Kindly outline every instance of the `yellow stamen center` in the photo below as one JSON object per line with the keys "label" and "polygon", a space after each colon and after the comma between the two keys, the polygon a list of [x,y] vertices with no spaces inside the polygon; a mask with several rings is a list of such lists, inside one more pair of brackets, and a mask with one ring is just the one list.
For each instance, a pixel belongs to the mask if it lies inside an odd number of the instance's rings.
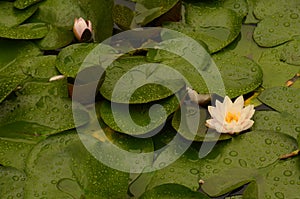
{"label": "yellow stamen center", "polygon": [[225,120],[227,123],[231,123],[233,120],[237,122],[238,122],[240,115],[240,113],[234,113],[228,112],[225,118]]}

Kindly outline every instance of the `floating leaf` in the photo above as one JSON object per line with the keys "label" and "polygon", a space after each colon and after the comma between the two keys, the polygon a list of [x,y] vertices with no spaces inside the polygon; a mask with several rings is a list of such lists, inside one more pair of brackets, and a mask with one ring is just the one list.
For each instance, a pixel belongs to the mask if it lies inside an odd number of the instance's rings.
{"label": "floating leaf", "polygon": [[260,66],[253,61],[245,57],[238,56],[232,52],[222,52],[212,56],[216,64],[220,71],[226,90],[226,94],[231,98],[239,96],[250,92],[254,90],[261,85],[262,81],[262,72]]}
{"label": "floating leaf", "polygon": [[[209,132],[207,127],[205,125],[207,118],[208,120],[208,115],[209,115],[206,109],[197,106],[197,107],[190,105],[181,105],[181,108],[176,111],[172,119],[172,125],[182,136],[188,140],[197,141],[203,141],[205,138],[205,141],[213,141],[229,139],[231,138],[231,136],[226,134],[220,134],[216,132]],[[198,112],[200,118],[197,118],[195,112]],[[192,129],[196,129],[196,131],[192,133]],[[198,127],[193,127],[195,126],[198,122]]]}
{"label": "floating leaf", "polygon": [[[36,143],[36,140],[31,140],[33,141],[27,140],[19,139],[19,137],[13,137],[9,138],[5,137],[6,135],[3,136],[3,132],[1,127],[0,147],[0,163],[5,166],[9,167],[13,167],[22,170],[25,168],[25,163],[27,155]],[[9,131],[5,131],[6,134],[10,133]]]}
{"label": "floating leaf", "polygon": [[132,135],[138,135],[145,134],[159,127],[164,123],[168,116],[174,112],[178,108],[179,104],[178,100],[176,96],[172,96],[170,97],[156,102],[144,104],[139,104],[133,105],[112,103],[105,101],[101,104],[100,111],[100,115],[103,120],[108,126],[116,131],[121,132]]}
{"label": "floating leaf", "polygon": [[180,74],[176,71],[169,67],[155,63],[150,63],[145,61],[145,57],[139,56],[132,57],[122,58],[116,61],[112,65],[107,68],[106,73],[105,79],[101,88],[100,89],[101,94],[107,99],[114,102],[119,103],[129,103],[133,104],[146,103],[158,100],[163,99],[170,96],[174,93],[180,90],[185,84]]}
{"label": "floating leaf", "polygon": [[64,29],[55,27],[55,26],[50,25],[49,31],[48,33],[43,39],[36,42],[40,49],[45,50],[55,50],[66,46],[71,43],[74,37],[73,33],[71,31]]}
{"label": "floating leaf", "polygon": [[140,198],[141,199],[163,198],[181,199],[183,197],[186,199],[208,199],[208,197],[204,194],[199,192],[195,192],[184,186],[176,184],[165,184],[158,186],[144,193]]}
{"label": "floating leaf", "polygon": [[25,10],[19,10],[15,8],[14,7],[14,3],[10,2],[2,1],[0,1],[0,26],[11,27],[16,26],[22,23],[32,15],[34,14],[38,7],[34,6],[31,7]]}
{"label": "floating leaf", "polygon": [[120,5],[118,4],[114,6],[113,11],[113,17],[114,21],[121,29],[125,30],[129,30],[134,16],[134,12],[129,8],[126,6]]}
{"label": "floating leaf", "polygon": [[[90,0],[81,0],[77,1],[72,0],[74,4],[79,5],[85,13],[86,19],[90,20],[92,22],[94,34],[94,39],[96,42],[100,42],[108,38],[112,35],[113,26],[113,22],[112,13],[114,2],[113,0],[98,1]],[[58,3],[59,7],[62,4]],[[71,5],[72,8],[75,5]],[[83,18],[83,15],[79,15],[77,16],[82,16]],[[56,1],[60,2],[59,0]]]}
{"label": "floating leaf", "polygon": [[59,27],[69,30],[71,30],[73,26],[74,22],[74,19],[80,17],[86,18],[86,14],[84,13],[76,0],[65,0],[62,4],[60,0],[47,0],[45,1],[44,1],[39,4],[39,8],[35,15],[32,18],[33,21],[40,21]]}
{"label": "floating leaf", "polygon": [[253,25],[242,25],[241,32],[241,36],[239,37],[226,48],[226,49],[234,51],[237,54],[241,56],[244,56],[250,59],[251,59],[257,63],[263,52],[267,50],[264,48],[259,47],[255,41],[253,39],[253,34],[255,28],[257,28]]}
{"label": "floating leaf", "polygon": [[199,6],[195,6],[189,3],[186,7],[186,24],[192,28],[183,29],[183,33],[185,33],[193,38],[197,40],[201,40],[207,44],[210,52],[212,53],[220,50],[229,44],[239,35],[241,27],[242,21],[240,17],[233,11],[229,9],[223,8],[206,9]]}
{"label": "floating leaf", "polygon": [[[253,191],[251,196],[256,198],[275,197],[279,191],[288,198],[292,198],[297,197],[298,193],[291,191],[298,188],[299,184],[295,183],[300,175],[298,168],[299,159],[295,159],[285,162],[279,161],[278,158],[281,154],[285,154],[296,149],[297,143],[289,136],[279,133],[264,131],[253,131],[233,138],[231,142],[224,146],[215,147],[213,152],[201,163],[201,178],[205,182],[201,187],[208,195],[215,197],[231,191],[240,186],[252,181],[257,181],[257,196]],[[293,185],[282,182],[294,182]],[[278,189],[274,189],[278,185]]]}
{"label": "floating leaf", "polygon": [[300,100],[299,102],[300,96],[300,89],[296,88],[279,87],[275,87],[273,88],[269,88],[262,92],[258,98],[265,104],[278,111],[282,113],[282,112],[286,112],[299,119],[300,117]]}
{"label": "floating leaf", "polygon": [[12,198],[10,197],[17,198],[24,197],[23,188],[24,190],[24,183],[26,179],[26,174],[22,171],[16,169],[12,167],[6,167],[0,166],[0,183],[1,185],[0,194],[2,198]]}
{"label": "floating leaf", "polygon": [[0,37],[4,38],[13,39],[38,39],[42,38],[46,36],[48,32],[48,28],[46,24],[44,23],[27,23],[29,24],[24,24],[19,26],[8,28],[10,27],[1,26],[0,29]]}
{"label": "floating leaf", "polygon": [[56,63],[57,67],[58,70],[64,75],[68,77],[73,77],[74,79],[76,75],[86,57],[98,44],[91,44],[83,43],[81,44],[77,44],[71,45],[62,49],[58,55]]}
{"label": "floating leaf", "polygon": [[248,8],[248,13],[244,22],[244,24],[255,24],[259,22],[259,21],[254,14],[254,10],[257,6],[258,1],[259,2],[263,2],[259,0],[247,0]]}
{"label": "floating leaf", "polygon": [[[123,173],[112,169],[104,165],[92,157],[86,150],[75,132],[64,133],[56,136],[50,137],[44,141],[35,146],[28,157],[26,171],[29,175],[25,189],[26,196],[33,197],[37,194],[47,197],[65,198],[78,198],[82,197],[93,198],[100,196],[104,198],[111,196],[118,198],[125,198],[127,190],[126,186],[128,182],[128,173]],[[49,172],[44,172],[46,168]],[[109,192],[112,190],[116,190],[117,191]]]}
{"label": "floating leaf", "polygon": [[[0,122],[1,126],[2,126],[22,121],[40,125],[54,129],[58,132],[74,128],[75,126],[73,119],[72,107],[72,103],[70,99],[65,97],[67,93],[66,81],[57,81],[49,83],[39,82],[29,82],[25,84],[18,97],[14,99],[8,100],[2,103],[0,107],[1,112],[4,113],[0,117]],[[78,104],[76,109],[73,108],[73,112],[76,111],[81,115],[81,120],[77,122],[77,125],[82,125],[88,122],[89,117],[84,107],[83,107]],[[27,135],[33,132],[26,132]]]}
{"label": "floating leaf", "polygon": [[15,59],[22,57],[31,57],[35,56],[42,55],[42,53],[38,47],[33,43],[29,41],[9,40],[4,39],[0,39],[0,70],[10,62],[14,60]]}
{"label": "floating leaf", "polygon": [[170,0],[166,1],[158,0],[151,1],[143,0],[137,0],[136,7],[135,6],[136,15],[134,19],[135,22],[140,25],[145,25],[162,15],[169,11],[171,9],[177,4],[178,0]]}
{"label": "floating leaf", "polygon": [[269,16],[271,16],[278,12],[283,14],[298,6],[299,6],[299,1],[295,0],[270,0],[266,1],[260,0],[256,0],[257,2],[254,11],[255,17],[259,19],[263,19]]}
{"label": "floating leaf", "polygon": [[[297,58],[296,47],[294,52],[289,50],[293,46],[297,45],[298,41],[292,41],[280,46],[264,51],[261,56],[258,62],[262,68],[263,74],[263,82],[262,86],[265,88],[270,88],[278,86],[284,86],[287,80],[293,77],[300,70],[299,66],[293,65],[288,63],[297,63]],[[296,81],[293,87],[300,88],[300,84]]]}
{"label": "floating leaf", "polygon": [[291,136],[296,139],[300,133],[300,127],[299,120],[287,113],[280,113],[273,111],[257,111],[254,116],[253,119],[255,121],[253,126],[252,129],[259,130],[264,130],[269,131],[280,132]]}
{"label": "floating leaf", "polygon": [[300,30],[299,13],[300,6],[299,8],[289,9],[288,11],[281,13],[275,13],[271,16],[269,16],[265,18],[258,23],[253,35],[254,40],[256,41],[258,45],[265,47],[273,47],[286,42],[292,40],[294,36],[300,35],[299,28]]}
{"label": "floating leaf", "polygon": [[44,1],[42,0],[17,0],[14,2],[14,6],[19,9],[24,9],[41,1]]}
{"label": "floating leaf", "polygon": [[[197,154],[195,150],[189,149],[187,152],[171,164],[166,167],[166,161],[169,161],[169,159],[174,159],[174,154],[168,153],[163,153],[155,160],[154,165],[160,170],[155,171],[153,176],[150,182],[147,187],[147,190],[151,190],[155,187],[165,184],[172,183],[179,184],[185,186],[194,191],[197,191],[199,187],[199,172],[200,174],[199,166],[199,162]],[[181,146],[176,146],[179,147]]]}

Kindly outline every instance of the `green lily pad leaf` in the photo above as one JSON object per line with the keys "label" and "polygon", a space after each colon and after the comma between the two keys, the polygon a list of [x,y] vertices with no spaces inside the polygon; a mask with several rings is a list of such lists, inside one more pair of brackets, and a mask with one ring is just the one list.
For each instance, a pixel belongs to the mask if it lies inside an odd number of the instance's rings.
{"label": "green lily pad leaf", "polygon": [[29,41],[9,40],[4,39],[0,39],[0,70],[8,64],[15,59],[22,57],[32,57],[42,55],[42,53],[40,49],[33,43]]}
{"label": "green lily pad leaf", "polygon": [[[114,131],[104,123],[102,119],[91,114],[91,119],[89,123],[83,126],[77,128],[77,131],[86,148],[100,161],[104,161],[108,165],[113,165],[113,168],[120,168],[125,171],[140,172],[144,170],[145,166],[149,166],[153,164],[154,153],[151,154],[154,150],[153,142],[151,138],[142,138],[142,139],[130,136],[125,134],[119,133]],[[99,110],[101,104],[97,103],[96,105],[96,109]],[[126,152],[131,152],[130,156]],[[137,158],[138,153],[141,156]],[[119,152],[121,148],[123,151]],[[126,154],[124,156],[124,150]],[[100,124],[101,130],[99,127]],[[131,164],[134,163],[134,166]],[[140,154],[142,153],[146,155]]]}
{"label": "green lily pad leaf", "polygon": [[244,24],[257,24],[259,21],[254,14],[254,11],[257,6],[258,2],[263,2],[259,0],[247,0],[248,8],[248,13],[244,22]]}
{"label": "green lily pad leaf", "polygon": [[72,28],[74,23],[74,19],[80,17],[86,18],[85,14],[76,0],[65,0],[63,4],[62,4],[60,0],[47,0],[40,3],[38,11],[35,14],[32,19],[34,21],[39,21],[47,23],[57,27],[60,27],[69,30],[73,29]]}
{"label": "green lily pad leaf", "polygon": [[206,9],[199,6],[195,6],[189,3],[186,7],[186,24],[190,25],[192,28],[186,30],[189,32],[182,31],[193,38],[197,40],[201,40],[208,45],[209,51],[213,53],[220,50],[229,44],[237,38],[240,32],[242,20],[235,12],[229,9],[223,8]]}
{"label": "green lily pad leaf", "polygon": [[14,7],[14,3],[10,2],[2,1],[0,1],[0,26],[11,27],[16,26],[22,23],[32,15],[34,14],[38,7],[34,6],[29,8],[25,10],[19,10],[15,8]]}
{"label": "green lily pad leaf", "polygon": [[[292,41],[283,45],[269,49],[263,52],[258,62],[262,69],[263,73],[263,82],[262,86],[265,88],[269,88],[281,86],[285,86],[286,81],[294,76],[300,70],[299,66],[293,65],[294,64],[297,64],[297,54],[290,50],[291,46],[297,45],[298,41]],[[300,83],[296,82],[292,87],[300,88]],[[294,63],[290,65],[289,63]]]}
{"label": "green lily pad leaf", "polygon": [[113,10],[113,14],[114,24],[115,22],[118,26],[119,27],[124,30],[129,30],[133,19],[134,17],[134,13],[131,9],[126,6],[120,5],[118,4],[114,6]]}
{"label": "green lily pad leaf", "polygon": [[22,75],[20,75],[12,76],[12,77],[0,75],[0,102],[2,102],[9,94],[15,90],[22,81],[26,79],[26,76]]}
{"label": "green lily pad leaf", "polygon": [[228,142],[221,145],[216,145],[214,149],[201,163],[201,177],[204,181],[212,176],[218,175],[222,171],[233,168],[241,168],[254,169],[263,168],[274,164],[282,154],[287,154],[296,149],[297,145],[296,140],[289,136],[278,132],[262,131],[256,130],[234,137]]}
{"label": "green lily pad leaf", "polygon": [[[41,196],[47,197],[66,198],[72,198],[72,196],[58,189],[57,184],[63,179],[70,179],[76,182],[75,175],[73,178],[73,173],[71,169],[71,161],[72,157],[70,156],[68,146],[74,143],[78,142],[78,138],[75,133],[64,133],[57,136],[50,137],[47,139],[37,144],[32,150],[28,156],[26,163],[26,172],[28,176],[26,184],[24,191],[27,198],[33,198],[37,194]],[[77,193],[79,191],[74,188],[73,193]],[[75,187],[81,191],[79,186]]]}
{"label": "green lily pad leaf", "polygon": [[58,74],[58,72],[55,67],[56,56],[39,56],[37,57],[24,58],[16,59],[5,67],[0,70],[1,77],[0,82],[1,87],[0,90],[0,102],[4,100],[7,96],[19,86],[23,83],[23,81],[30,77],[42,79],[40,78],[47,79]]}
{"label": "green lily pad leaf", "polygon": [[[58,81],[49,83],[39,82],[29,82],[24,85],[23,89],[19,91],[19,96],[13,99],[5,101],[1,104],[0,109],[3,114],[0,117],[0,122],[1,126],[7,125],[16,122],[20,122],[20,121],[32,123],[34,126],[34,123],[54,129],[58,132],[74,128],[75,126],[73,119],[73,115],[72,111],[75,111],[82,116],[76,123],[79,126],[84,124],[88,122],[89,117],[84,107],[77,104],[77,108],[72,110],[72,104],[71,99],[64,97],[63,95],[67,95],[67,89],[65,81]],[[60,94],[62,90],[64,90],[62,96]]]}
{"label": "green lily pad leaf", "polygon": [[[0,163],[5,166],[12,167],[22,170],[25,168],[25,163],[27,155],[36,143],[35,139],[32,141],[28,140],[18,139],[18,137],[10,138],[6,138],[1,136],[0,141]],[[2,135],[2,127],[1,129],[1,133]],[[7,132],[5,133],[10,133],[8,132]]]}
{"label": "green lily pad leaf", "polygon": [[[94,40],[96,42],[100,42],[108,38],[112,35],[113,26],[113,22],[112,13],[114,2],[113,0],[98,1],[90,0],[81,0],[77,1],[72,0],[74,4],[80,6],[84,12],[86,16],[86,19],[91,21],[93,26]],[[61,6],[61,3],[57,4],[57,5]],[[74,5],[71,5],[71,7],[74,7]],[[56,1],[60,2],[59,0]],[[67,9],[70,10],[70,8]]]}
{"label": "green lily pad leaf", "polygon": [[[65,133],[50,137],[35,146],[29,155],[27,162],[26,173],[28,173],[28,178],[25,190],[26,195],[29,198],[37,194],[47,197],[66,198],[93,198],[100,197],[106,198],[111,196],[117,198],[123,198],[127,195],[128,174],[114,170],[106,166],[101,163],[88,153],[82,144],[76,132],[72,131],[72,132]],[[44,172],[46,168],[48,172]],[[114,189],[116,191],[109,192]]]}
{"label": "green lily pad leaf", "polygon": [[151,190],[155,187],[165,184],[172,183],[179,184],[185,186],[194,191],[197,191],[199,187],[199,174],[200,172],[199,167],[199,163],[197,151],[191,148],[187,151],[179,158],[171,164],[167,166],[165,162],[171,158],[174,158],[174,154],[164,153],[158,156],[153,165],[160,169],[155,171],[152,177],[150,182],[147,187],[147,190]]}
{"label": "green lily pad leaf", "polygon": [[226,90],[226,94],[231,98],[239,96],[250,92],[254,90],[259,87],[262,83],[262,71],[259,65],[250,59],[245,57],[238,56],[235,52],[221,52],[212,56],[216,64],[220,71]]}
{"label": "green lily pad leaf", "polygon": [[73,32],[70,31],[65,29],[60,28],[50,25],[49,31],[48,33],[43,39],[36,42],[40,49],[45,50],[55,50],[63,47],[66,46],[71,43],[74,37]]}
{"label": "green lily pad leaf", "polygon": [[263,52],[267,50],[264,48],[259,47],[255,41],[253,39],[253,34],[255,27],[254,25],[242,25],[240,38],[239,37],[227,47],[226,46],[226,50],[231,50],[237,54],[241,55],[239,56],[244,56],[250,59],[251,59],[257,63]]}
{"label": "green lily pad leaf", "polygon": [[282,113],[282,112],[286,112],[292,115],[297,118],[300,118],[300,100],[299,102],[300,96],[300,89],[296,88],[279,87],[275,87],[273,88],[267,89],[260,94],[258,98],[261,101],[265,104],[278,111]]}
{"label": "green lily pad leaf", "polygon": [[24,9],[39,2],[44,1],[42,0],[16,0],[13,5],[15,5],[13,6],[19,9]]}
{"label": "green lily pad leaf", "polygon": [[296,7],[299,6],[299,1],[295,0],[270,0],[266,1],[260,0],[256,0],[257,2],[254,11],[255,17],[260,20],[273,15],[276,13],[281,13],[283,14]]}
{"label": "green lily pad leaf", "polygon": [[[216,132],[212,132],[208,131],[208,129],[205,125],[206,121],[208,118],[209,114],[207,110],[203,108],[197,106],[197,107],[190,105],[181,105],[181,108],[176,111],[172,119],[172,125],[185,139],[193,141],[206,141],[213,141],[229,139],[231,138],[231,136],[226,134],[220,134]],[[191,125],[197,124],[198,122],[198,128],[192,127],[195,128],[196,132],[191,132]],[[194,115],[198,115],[194,113],[198,112],[199,116],[200,116],[199,121],[197,121],[198,118]]]}
{"label": "green lily pad leaf", "polygon": [[208,197],[204,194],[199,192],[195,192],[184,186],[176,184],[165,184],[156,187],[144,193],[140,198],[141,199],[163,198],[166,199],[181,199],[184,195],[184,198],[189,199],[206,199],[210,198]]}
{"label": "green lily pad leaf", "polygon": [[177,4],[179,0],[170,0],[166,1],[158,0],[151,1],[143,0],[137,0],[135,9],[136,15],[134,19],[135,22],[140,25],[145,25],[162,15],[166,13],[170,10]]}
{"label": "green lily pad leaf", "polygon": [[300,132],[300,128],[299,119],[297,119],[291,115],[287,113],[280,113],[273,111],[257,111],[254,116],[253,119],[255,121],[253,126],[252,129],[258,130],[262,130],[278,132],[284,133],[293,137],[294,137],[296,140]]}
{"label": "green lily pad leaf", "polygon": [[201,1],[193,4],[198,6],[202,8],[203,9],[222,8],[225,8],[230,9],[234,11],[242,18],[246,16],[248,12],[248,8],[247,1],[245,0],[214,0],[210,1]]}
{"label": "green lily pad leaf", "polygon": [[[295,158],[284,162],[278,162],[265,168],[261,168],[257,170],[247,170],[239,168],[222,171],[218,177],[213,177],[206,180],[202,187],[202,188],[208,195],[213,196],[218,196],[228,192],[232,190],[240,185],[243,185],[250,181],[254,181],[257,183],[250,183],[253,185],[250,185],[253,192],[246,191],[242,198],[297,198],[299,194],[295,190],[300,188],[299,183],[295,183],[298,181],[300,174],[298,166],[299,164],[299,158]],[[220,185],[222,186],[216,186],[216,184]]]}
{"label": "green lily pad leaf", "polygon": [[299,17],[299,11],[300,7],[298,8],[294,8],[282,13],[275,13],[271,16],[269,16],[265,18],[258,23],[253,35],[254,40],[256,41],[258,45],[265,47],[273,47],[286,42],[292,40],[294,36],[296,36],[300,34],[299,30],[300,26]]}
{"label": "green lily pad leaf", "polygon": [[[300,53],[298,49],[298,47],[300,44],[300,37],[298,36],[296,36],[293,41],[288,42],[282,46],[281,54],[280,59],[280,61],[284,62],[288,64],[300,66]],[[300,67],[299,70],[300,72]]]}
{"label": "green lily pad leaf", "polygon": [[71,45],[66,47],[61,50],[57,57],[56,65],[59,72],[68,77],[72,77],[75,78],[77,74],[77,73],[80,68],[86,57],[98,44],[89,43],[91,44],[89,44],[85,43],[81,43],[83,44],[77,44]]}
{"label": "green lily pad leaf", "polygon": [[4,38],[13,39],[38,39],[42,38],[46,36],[48,32],[48,28],[46,24],[44,23],[27,23],[29,24],[24,24],[19,26],[13,27],[8,28],[10,27],[1,26],[0,29],[0,37]]}
{"label": "green lily pad leaf", "polygon": [[[217,145],[211,153],[200,163],[201,178],[206,183],[202,185],[202,189],[211,196],[218,196],[226,192],[228,192],[251,181],[256,181],[258,185],[258,198],[265,198],[266,195],[270,195],[274,196],[278,190],[282,191],[284,195],[289,195],[289,198],[295,198],[298,194],[288,189],[293,188],[281,180],[280,187],[283,189],[273,189],[278,184],[276,176],[269,177],[275,168],[279,168],[273,175],[276,173],[280,180],[285,174],[290,179],[285,182],[292,180],[296,182],[299,177],[299,170],[297,167],[299,159],[292,159],[291,162],[283,162],[278,159],[280,155],[289,153],[297,148],[296,140],[287,135],[280,133],[265,131],[253,131],[248,133],[234,137],[231,142],[224,145]],[[280,168],[283,163],[288,167],[286,168]],[[299,186],[299,183],[295,183],[295,186]],[[220,186],[216,187],[216,182]],[[288,168],[290,165],[293,169]],[[288,174],[292,171],[292,175]]]}
{"label": "green lily pad leaf", "polygon": [[24,183],[26,179],[26,174],[23,172],[12,167],[6,167],[0,166],[0,183],[1,185],[0,194],[2,198],[20,198],[24,197],[23,188],[24,190]]}
{"label": "green lily pad leaf", "polygon": [[171,97],[158,101],[151,103],[143,104],[139,105],[137,104],[131,105],[125,104],[111,103],[108,101],[103,101],[100,107],[100,113],[101,117],[106,124],[115,131],[125,133],[131,135],[138,135],[145,134],[163,125],[168,116],[174,112],[178,108],[179,104],[178,100],[176,96],[171,96]]}
{"label": "green lily pad leaf", "polygon": [[126,103],[135,104],[146,103],[163,99],[172,95],[179,90],[184,87],[185,83],[182,79],[181,74],[167,66],[156,63],[148,63],[145,61],[145,57],[139,56],[131,57],[122,58],[114,62],[111,66],[107,68],[106,73],[105,79],[100,89],[101,94],[107,99],[116,103]]}

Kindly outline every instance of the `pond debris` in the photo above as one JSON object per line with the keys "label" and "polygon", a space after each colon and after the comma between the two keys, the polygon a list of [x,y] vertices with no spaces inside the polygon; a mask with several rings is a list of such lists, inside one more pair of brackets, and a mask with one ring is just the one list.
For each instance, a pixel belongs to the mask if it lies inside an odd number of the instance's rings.
{"label": "pond debris", "polygon": [[79,18],[75,18],[73,27],[73,31],[75,36],[78,41],[83,42],[88,42],[92,40],[93,39],[93,35],[92,24],[90,20],[85,20],[81,17]]}
{"label": "pond debris", "polygon": [[210,128],[214,129],[218,132],[221,133],[225,133],[234,134],[249,129],[254,123],[254,121],[250,119],[253,115],[255,111],[254,109],[254,105],[249,105],[245,107],[244,106],[244,101],[243,96],[238,97],[233,103],[227,95],[222,103],[221,102],[217,100],[216,102],[216,106],[208,106],[208,110],[212,118],[207,120],[206,121],[206,125]]}
{"label": "pond debris", "polygon": [[298,78],[299,80],[300,74],[300,73],[297,73],[297,74],[286,82],[286,86],[290,87],[291,86],[297,81]]}
{"label": "pond debris", "polygon": [[63,75],[58,75],[51,77],[49,80],[49,82],[60,80],[65,78],[65,76]]}
{"label": "pond debris", "polygon": [[298,155],[300,154],[300,150],[298,150],[300,149],[296,150],[288,154],[281,155],[279,158],[281,160],[287,159]]}

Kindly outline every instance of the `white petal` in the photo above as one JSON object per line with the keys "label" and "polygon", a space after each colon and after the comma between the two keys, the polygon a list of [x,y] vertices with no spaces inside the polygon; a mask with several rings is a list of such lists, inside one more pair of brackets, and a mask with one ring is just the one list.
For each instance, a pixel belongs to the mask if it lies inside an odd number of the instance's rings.
{"label": "white petal", "polygon": [[238,108],[242,109],[244,105],[244,100],[242,95],[238,97],[234,102],[234,106],[237,108]]}

